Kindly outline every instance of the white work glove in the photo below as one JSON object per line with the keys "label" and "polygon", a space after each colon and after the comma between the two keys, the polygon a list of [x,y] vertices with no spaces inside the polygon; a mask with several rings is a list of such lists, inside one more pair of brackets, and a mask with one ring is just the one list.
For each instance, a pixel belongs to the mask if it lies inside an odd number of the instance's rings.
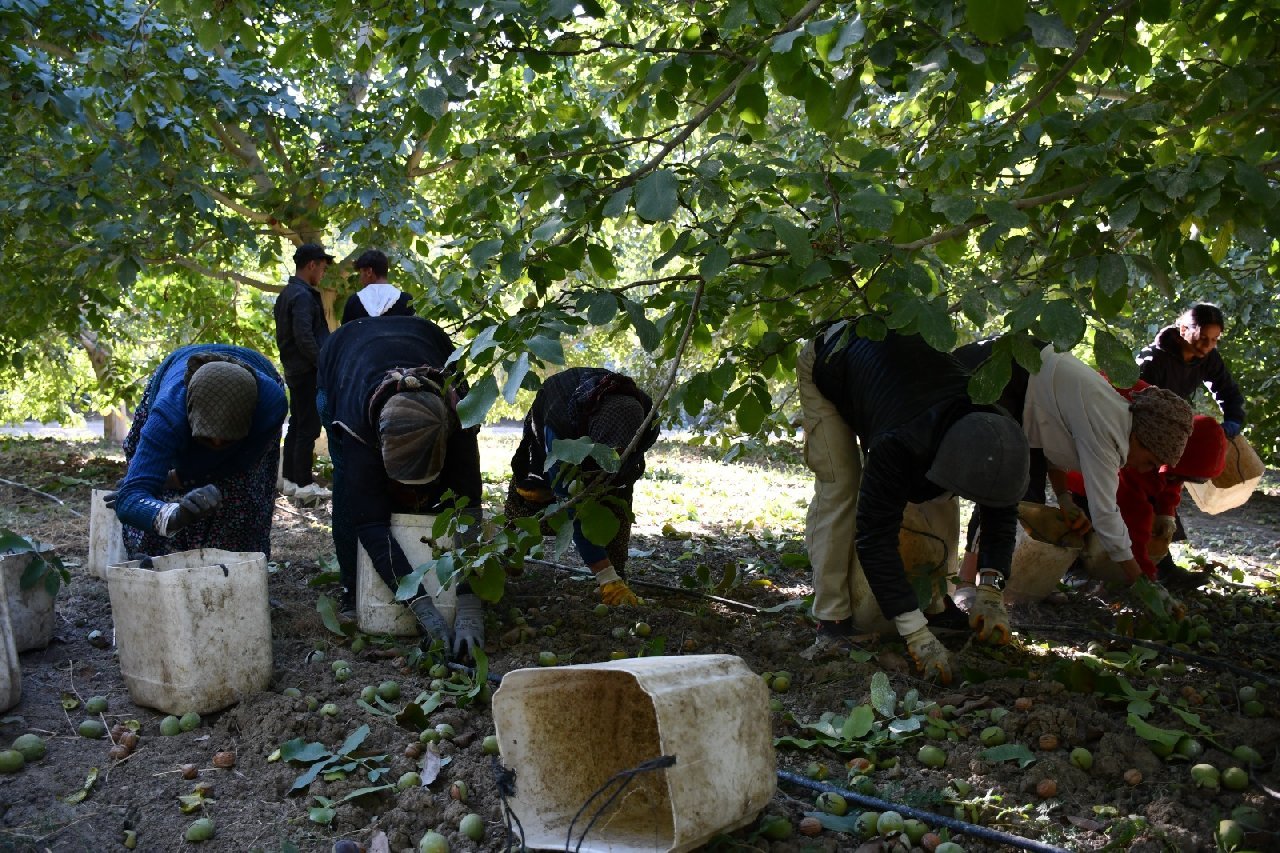
{"label": "white work glove", "polygon": [[908,652],[920,672],[927,678],[937,678],[945,685],[949,685],[953,679],[954,666],[950,652],[946,648],[929,630],[925,616],[919,609],[895,617],[894,622],[907,647]]}
{"label": "white work glove", "polygon": [[969,608],[969,624],[980,641],[1001,645],[1009,643],[1011,636],[1010,618],[1004,604],[1003,593],[993,586],[980,584],[976,588]]}

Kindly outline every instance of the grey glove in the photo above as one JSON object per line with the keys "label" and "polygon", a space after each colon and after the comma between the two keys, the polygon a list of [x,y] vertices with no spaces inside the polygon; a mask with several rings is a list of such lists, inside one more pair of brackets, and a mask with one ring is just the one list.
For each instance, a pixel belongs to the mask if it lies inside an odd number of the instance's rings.
{"label": "grey glove", "polygon": [[168,525],[168,532],[171,534],[219,508],[222,501],[221,493],[215,485],[209,484],[192,490],[185,494],[178,502],[178,508],[172,520]]}
{"label": "grey glove", "polygon": [[484,622],[482,601],[473,593],[463,593],[458,595],[452,647],[452,652],[455,659],[461,659],[463,655],[474,658],[474,649],[484,647]]}
{"label": "grey glove", "polygon": [[434,604],[429,595],[422,595],[410,603],[410,608],[427,638],[433,642],[439,639],[443,644],[444,650],[448,655],[452,642],[452,636],[446,621]]}

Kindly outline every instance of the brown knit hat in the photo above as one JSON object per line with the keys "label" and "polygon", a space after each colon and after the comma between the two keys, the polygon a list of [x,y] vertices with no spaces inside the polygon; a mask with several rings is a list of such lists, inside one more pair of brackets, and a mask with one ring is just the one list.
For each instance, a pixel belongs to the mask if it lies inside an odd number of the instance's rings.
{"label": "brown knit hat", "polygon": [[1172,391],[1152,386],[1133,395],[1129,407],[1132,417],[1132,434],[1141,444],[1155,455],[1161,464],[1174,465],[1179,461],[1192,431],[1193,421],[1193,411],[1188,403]]}
{"label": "brown knit hat", "polygon": [[457,424],[457,419],[439,394],[429,391],[400,392],[389,398],[379,414],[378,423],[382,457],[387,474],[390,478],[406,484],[422,484],[431,482],[439,477],[443,467],[448,441]]}
{"label": "brown knit hat", "polygon": [[616,394],[605,397],[590,418],[588,424],[588,435],[594,443],[607,445],[620,452],[628,446],[644,420],[647,413],[643,405],[636,399],[628,395]]}
{"label": "brown knit hat", "polygon": [[246,437],[250,431],[258,395],[257,380],[252,372],[238,363],[218,360],[206,363],[190,374],[187,380],[187,411],[192,437],[230,441],[237,441]]}

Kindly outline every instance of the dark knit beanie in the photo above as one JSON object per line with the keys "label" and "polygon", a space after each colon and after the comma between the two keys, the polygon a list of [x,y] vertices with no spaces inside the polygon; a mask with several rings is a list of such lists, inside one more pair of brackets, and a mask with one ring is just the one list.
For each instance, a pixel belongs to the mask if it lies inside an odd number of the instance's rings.
{"label": "dark knit beanie", "polygon": [[443,467],[447,445],[456,420],[439,394],[431,391],[417,391],[394,394],[383,406],[378,421],[382,457],[387,476],[405,484],[422,484],[431,482],[439,477]]}
{"label": "dark knit beanie", "polygon": [[1164,465],[1175,465],[1180,458],[1192,431],[1193,421],[1193,412],[1189,404],[1175,393],[1166,389],[1150,386],[1133,395],[1129,407],[1132,418],[1132,435]]}
{"label": "dark knit beanie", "polygon": [[617,394],[605,397],[590,417],[588,423],[588,435],[593,442],[606,445],[620,452],[628,446],[636,434],[646,415],[645,407],[636,399],[628,395]]}
{"label": "dark knit beanie", "polygon": [[212,361],[196,369],[187,381],[187,413],[192,436],[198,438],[237,441],[246,437],[250,430],[258,396],[257,380],[251,371],[240,365],[229,361]]}
{"label": "dark knit beanie", "polygon": [[1029,480],[1030,449],[1022,428],[1009,416],[987,412],[972,412],[960,418],[947,430],[940,443],[932,465],[925,476],[934,484],[981,505],[998,507],[1015,505],[1026,492]]}

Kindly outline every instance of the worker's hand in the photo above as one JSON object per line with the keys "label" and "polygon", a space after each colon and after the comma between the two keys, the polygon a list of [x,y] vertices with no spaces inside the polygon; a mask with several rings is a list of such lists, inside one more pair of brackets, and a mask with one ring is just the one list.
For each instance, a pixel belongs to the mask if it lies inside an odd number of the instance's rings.
{"label": "worker's hand", "polygon": [[170,534],[177,530],[187,526],[202,517],[217,510],[221,506],[222,496],[217,486],[210,484],[191,490],[178,501],[178,509],[168,526],[168,530]]}
{"label": "worker's hand", "polygon": [[1140,579],[1144,577],[1142,570],[1136,559],[1129,559],[1118,563],[1124,575],[1126,585],[1132,585]]}
{"label": "worker's hand", "polygon": [[1224,419],[1222,422],[1223,431],[1227,440],[1231,441],[1241,432],[1243,424],[1239,421]]}
{"label": "worker's hand", "polygon": [[978,585],[969,606],[969,625],[975,632],[979,640],[999,645],[1006,645],[1011,639],[1010,619],[1004,604],[1002,592],[991,586]]}
{"label": "worker's hand", "polygon": [[115,510],[118,498],[118,491],[112,490],[103,494],[103,504],[109,509],[113,511]]}
{"label": "worker's hand", "polygon": [[1152,529],[1152,539],[1171,540],[1176,530],[1176,521],[1173,516],[1159,515],[1154,518]]}
{"label": "worker's hand", "polygon": [[443,616],[436,607],[429,595],[423,595],[412,601],[409,605],[425,636],[432,642],[438,640],[442,643],[446,656],[450,653],[453,639],[447,623]]}
{"label": "worker's hand", "polygon": [[599,587],[602,600],[608,606],[630,605],[634,606],[640,603],[638,598],[621,578],[613,567],[605,559],[598,564],[593,564],[592,568]]}
{"label": "worker's hand", "polygon": [[[1176,598],[1161,584],[1144,578],[1133,586],[1132,591],[1142,607],[1156,617],[1164,616],[1180,622],[1186,615],[1186,606]],[[1164,613],[1159,613],[1162,608]]]}
{"label": "worker's hand", "polygon": [[1080,535],[1087,533],[1093,527],[1087,515],[1075,502],[1070,493],[1065,491],[1057,495],[1060,514],[1070,530]]}
{"label": "worker's hand", "polygon": [[481,600],[474,593],[462,593],[457,596],[457,606],[451,647],[454,658],[460,660],[466,657],[474,658],[474,650],[484,647],[484,627],[483,608]]}
{"label": "worker's hand", "polygon": [[903,636],[909,654],[918,669],[927,678],[937,677],[945,685],[950,685],[953,675],[953,664],[950,653],[926,626],[911,632]]}

